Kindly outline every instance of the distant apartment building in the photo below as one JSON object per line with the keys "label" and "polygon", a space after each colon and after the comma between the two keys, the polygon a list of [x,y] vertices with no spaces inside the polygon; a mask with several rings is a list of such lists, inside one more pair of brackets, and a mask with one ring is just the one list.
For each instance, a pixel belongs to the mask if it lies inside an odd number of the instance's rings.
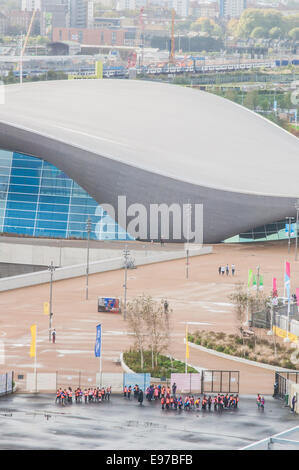
{"label": "distant apartment building", "polygon": [[116,10],[120,11],[127,10],[133,10],[137,9],[136,2],[136,0],[118,0],[116,6]]}
{"label": "distant apartment building", "polygon": [[69,27],[69,0],[41,0],[41,35],[50,35],[54,27]]}
{"label": "distant apartment building", "polygon": [[219,7],[220,17],[226,18],[227,19],[234,18],[238,18],[240,17],[247,6],[246,4],[246,0],[219,0]]}
{"label": "distant apartment building", "polygon": [[99,29],[95,28],[91,29],[85,28],[53,28],[52,40],[53,42],[66,41],[76,41],[83,45],[107,45],[118,46],[131,45],[127,43],[135,39],[135,35],[132,30],[118,29]]}
{"label": "distant apartment building", "polygon": [[9,12],[9,22],[10,26],[15,27],[22,29],[27,29],[29,25],[31,19],[32,13],[29,11],[14,10]]}
{"label": "distant apartment building", "polygon": [[30,11],[28,12],[35,10],[41,10],[41,0],[22,0],[21,5],[21,6],[22,11]]}
{"label": "distant apartment building", "polygon": [[87,28],[92,26],[93,20],[93,1],[85,0],[69,0],[69,27],[74,28]]}
{"label": "distant apartment building", "polygon": [[121,26],[121,18],[115,18],[99,17],[95,17],[93,23],[93,27],[96,28],[102,29],[109,28],[120,28]]}
{"label": "distant apartment building", "polygon": [[192,16],[197,18],[201,17],[214,19],[215,18],[219,17],[219,6],[217,2],[190,2],[189,13]]}
{"label": "distant apartment building", "polygon": [[184,18],[188,17],[189,13],[189,0],[170,0],[169,4],[168,5],[170,9],[174,9],[177,15]]}
{"label": "distant apartment building", "polygon": [[142,7],[146,6],[146,0],[118,0],[116,6],[116,10],[120,11],[127,10],[137,10],[141,8]]}
{"label": "distant apartment building", "polygon": [[2,35],[6,34],[8,23],[8,18],[4,14],[0,12],[0,35]]}

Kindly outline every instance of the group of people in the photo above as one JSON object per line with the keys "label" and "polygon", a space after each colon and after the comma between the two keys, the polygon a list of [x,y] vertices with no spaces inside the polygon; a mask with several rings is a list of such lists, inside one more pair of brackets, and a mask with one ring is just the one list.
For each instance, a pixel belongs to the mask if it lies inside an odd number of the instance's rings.
{"label": "group of people", "polygon": [[95,388],[82,389],[79,387],[73,391],[71,387],[69,387],[66,389],[59,388],[56,393],[56,398],[55,403],[59,403],[63,406],[67,404],[73,404],[73,397],[76,403],[82,403],[83,401],[86,403],[96,402],[97,403],[101,402],[104,400],[110,400],[111,391],[111,387],[109,386],[105,389],[104,387],[100,388],[99,387]]}
{"label": "group of people", "polygon": [[257,405],[258,409],[264,410],[265,404],[265,400],[263,395],[262,397],[259,393],[257,396]]}
{"label": "group of people", "polygon": [[175,395],[166,394],[166,396],[161,398],[161,404],[162,410],[166,409],[183,410],[193,410],[191,409],[199,410],[199,409],[211,411],[212,405],[215,412],[216,411],[221,411],[224,409],[237,409],[238,407],[239,399],[238,395],[227,395],[208,396],[204,395],[202,398],[200,397],[195,398],[193,395],[188,395],[183,398],[180,395],[178,399]]}
{"label": "group of people", "polygon": [[[188,395],[184,397],[181,396],[177,397],[176,392],[177,388],[176,383],[173,383],[172,387],[161,385],[151,385],[146,388],[145,392],[145,396],[148,401],[160,401],[162,410],[166,409],[193,410],[191,409],[199,410],[199,409],[211,411],[213,406],[214,411],[221,411],[224,409],[237,409],[239,402],[239,396],[231,394],[219,394],[216,396],[209,396],[205,395],[201,398],[200,396],[196,398],[192,395]],[[124,386],[123,393],[124,398],[130,399],[133,393],[134,398],[138,400],[139,404],[142,405],[143,399],[143,392],[136,383],[135,386],[127,385]]]}
{"label": "group of people", "polygon": [[143,393],[142,389],[137,385],[139,384],[135,384],[133,387],[130,385],[125,385],[123,391],[123,395],[124,397],[129,399],[130,400],[132,392],[135,399],[138,399],[139,404],[142,405],[143,401]]}
{"label": "group of people", "polygon": [[[227,277],[228,276],[230,272],[230,268],[228,264],[225,266],[220,266],[218,267],[218,271],[219,275],[224,275],[226,273]],[[233,263],[231,266],[231,272],[234,277],[235,274],[235,266]]]}

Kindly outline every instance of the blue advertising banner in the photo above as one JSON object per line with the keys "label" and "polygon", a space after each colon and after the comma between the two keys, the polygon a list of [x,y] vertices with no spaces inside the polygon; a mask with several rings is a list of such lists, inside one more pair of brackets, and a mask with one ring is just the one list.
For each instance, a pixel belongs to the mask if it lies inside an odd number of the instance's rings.
{"label": "blue advertising banner", "polygon": [[100,357],[101,355],[101,324],[98,324],[96,328],[96,336],[95,351],[95,355],[96,357]]}
{"label": "blue advertising banner", "polygon": [[294,235],[296,226],[296,224],[290,224],[292,225],[286,224],[285,225],[285,231],[288,235],[289,231],[291,236]]}

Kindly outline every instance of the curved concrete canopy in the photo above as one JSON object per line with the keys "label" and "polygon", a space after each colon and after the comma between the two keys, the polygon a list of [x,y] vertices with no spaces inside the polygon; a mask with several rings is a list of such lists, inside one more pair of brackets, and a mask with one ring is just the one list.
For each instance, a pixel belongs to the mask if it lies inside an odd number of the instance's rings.
{"label": "curved concrete canopy", "polygon": [[126,195],[129,203],[140,202],[146,206],[150,203],[202,203],[204,207],[204,242],[215,242],[262,224],[272,222],[295,213],[294,203],[299,195],[297,171],[299,167],[299,143],[298,139],[265,119],[229,101],[211,94],[178,86],[150,82],[123,80],[74,80],[6,86],[6,104],[0,107],[0,148],[27,153],[47,160],[60,168],[85,189],[100,203],[116,204],[117,195]]}

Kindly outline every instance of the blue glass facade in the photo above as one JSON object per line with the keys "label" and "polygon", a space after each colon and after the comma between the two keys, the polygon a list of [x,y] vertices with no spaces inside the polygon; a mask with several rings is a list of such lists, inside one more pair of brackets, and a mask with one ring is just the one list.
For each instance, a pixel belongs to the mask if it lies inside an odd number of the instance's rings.
{"label": "blue glass facade", "polygon": [[90,235],[92,239],[128,240],[133,238],[112,219],[107,215],[94,199],[89,196],[87,192],[60,170],[49,163],[37,158],[17,153],[0,150],[0,232],[21,234],[32,236],[63,238],[87,238],[86,224],[87,218],[90,217],[92,230]]}
{"label": "blue glass facade", "polygon": [[[285,221],[280,221],[275,223],[264,225],[256,228],[248,232],[239,234],[224,241],[230,243],[250,242],[254,242],[261,241],[261,242],[270,241],[284,240],[289,238],[288,231],[285,227],[286,224]],[[294,231],[291,234],[290,238],[296,238],[296,230],[294,227]]]}

